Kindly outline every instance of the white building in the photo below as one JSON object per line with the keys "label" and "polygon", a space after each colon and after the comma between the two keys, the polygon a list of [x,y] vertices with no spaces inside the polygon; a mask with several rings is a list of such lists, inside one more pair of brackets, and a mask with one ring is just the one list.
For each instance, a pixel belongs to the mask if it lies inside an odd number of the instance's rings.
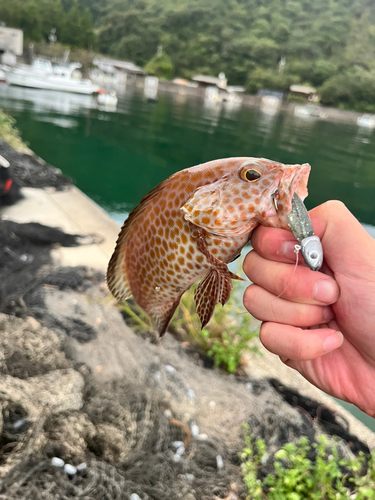
{"label": "white building", "polygon": [[143,76],[147,73],[143,69],[135,65],[133,62],[117,60],[106,58],[95,58],[93,62],[97,69],[91,70],[90,78],[98,83],[109,83],[125,85],[134,82],[137,76]]}
{"label": "white building", "polygon": [[19,29],[10,28],[6,27],[0,27],[0,52],[3,53],[9,52],[14,54],[17,56],[21,56],[23,53],[23,31]]}

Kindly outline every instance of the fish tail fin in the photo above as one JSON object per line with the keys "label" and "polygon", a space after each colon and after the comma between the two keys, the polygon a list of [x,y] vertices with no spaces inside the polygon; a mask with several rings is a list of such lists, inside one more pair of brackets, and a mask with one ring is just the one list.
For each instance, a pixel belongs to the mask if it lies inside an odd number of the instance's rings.
{"label": "fish tail fin", "polygon": [[126,300],[132,296],[132,292],[126,274],[126,244],[121,244],[120,237],[114,252],[111,258],[108,266],[106,278],[109,289],[117,300]]}
{"label": "fish tail fin", "polygon": [[206,276],[197,287],[194,293],[194,298],[196,306],[196,310],[199,316],[201,323],[201,328],[203,329],[213,315],[216,304],[220,302],[223,306],[227,303],[230,297],[230,294],[233,288],[232,279],[242,280],[241,278],[230,272],[224,265],[219,268],[212,267]]}
{"label": "fish tail fin", "polygon": [[152,324],[155,331],[159,333],[160,337],[164,336],[165,333],[175,311],[180,302],[181,294],[175,301],[165,304],[161,307],[153,311],[150,316],[151,316]]}

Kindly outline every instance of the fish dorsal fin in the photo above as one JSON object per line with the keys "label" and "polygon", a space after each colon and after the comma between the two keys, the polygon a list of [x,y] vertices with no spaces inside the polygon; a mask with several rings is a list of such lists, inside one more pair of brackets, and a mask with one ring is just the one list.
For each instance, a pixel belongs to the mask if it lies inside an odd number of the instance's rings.
{"label": "fish dorsal fin", "polygon": [[196,310],[200,318],[202,329],[206,325],[211,318],[213,314],[215,306],[219,302],[224,306],[228,301],[233,288],[232,279],[242,280],[243,279],[229,271],[226,264],[213,256],[208,250],[205,240],[204,235],[200,234],[197,240],[198,249],[205,255],[212,267],[204,279],[197,287],[194,294],[194,298],[196,306]]}
{"label": "fish dorsal fin", "polygon": [[166,186],[174,176],[171,176],[156,187],[143,198],[140,203],[129,215],[121,229],[117,240],[115,249],[108,266],[107,273],[107,280],[108,286],[113,295],[119,300],[125,300],[131,297],[132,293],[130,285],[128,281],[126,270],[126,253],[127,241],[138,218],[145,210],[154,199]]}

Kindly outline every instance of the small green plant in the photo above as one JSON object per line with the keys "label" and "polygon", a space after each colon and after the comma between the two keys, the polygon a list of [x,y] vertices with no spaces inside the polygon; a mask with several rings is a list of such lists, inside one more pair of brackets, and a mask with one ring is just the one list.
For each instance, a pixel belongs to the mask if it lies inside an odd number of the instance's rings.
{"label": "small green plant", "polygon": [[4,140],[10,144],[13,148],[19,151],[23,151],[26,149],[26,145],[21,139],[19,132],[15,126],[15,119],[6,114],[0,109],[0,138]]}
{"label": "small green plant", "polygon": [[193,339],[214,361],[214,366],[220,366],[232,374],[238,368],[241,363],[244,352],[252,350],[257,352],[257,347],[249,343],[254,339],[258,337],[258,331],[254,324],[254,320],[243,307],[238,293],[241,286],[240,282],[234,282],[231,296],[228,302],[225,306],[217,305],[213,316],[207,325],[201,331],[201,326],[199,318],[195,311],[194,290],[189,290],[182,298],[180,305],[180,310],[173,318],[171,324],[171,328],[178,332],[183,332]]}
{"label": "small green plant", "polygon": [[[254,320],[240,304],[239,290],[240,284],[234,282],[234,288],[229,301],[224,307],[217,305],[213,316],[205,328],[201,330],[200,319],[195,311],[194,288],[184,294],[169,327],[170,331],[185,338],[189,338],[213,359],[215,366],[221,366],[231,374],[238,368],[241,363],[244,352],[249,351],[258,351],[257,346],[251,345],[251,341],[258,337],[258,331]],[[140,307],[131,302],[123,302],[120,308],[127,318],[128,323],[136,332],[152,332],[152,326],[149,318]]]}
{"label": "small green plant", "polygon": [[241,453],[242,463],[241,467],[248,493],[247,500],[345,500],[352,498],[358,500],[375,500],[375,451],[368,458],[362,454],[357,458],[340,459],[335,445],[329,444],[326,436],[321,436],[319,442],[311,444],[305,436],[296,443],[288,443],[274,454],[274,472],[269,474],[261,481],[258,474],[263,462],[272,458],[267,456],[265,441],[255,438],[246,428],[245,446]]}
{"label": "small green plant", "polygon": [[242,329],[240,324],[238,330],[228,333],[224,331],[219,338],[213,339],[212,346],[207,353],[208,355],[214,359],[215,366],[223,366],[229,373],[233,373],[241,363],[243,354],[248,349],[256,350],[255,345],[251,348],[249,347],[249,343],[257,334],[245,328]]}

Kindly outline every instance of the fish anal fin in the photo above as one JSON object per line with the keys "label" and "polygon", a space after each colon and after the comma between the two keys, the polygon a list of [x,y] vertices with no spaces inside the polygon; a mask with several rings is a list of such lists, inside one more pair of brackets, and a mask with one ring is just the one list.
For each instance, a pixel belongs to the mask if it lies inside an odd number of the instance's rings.
{"label": "fish anal fin", "polygon": [[216,305],[219,301],[223,306],[229,300],[230,294],[233,287],[231,277],[221,273],[217,268],[212,268],[203,280],[197,287],[194,294],[194,298],[196,306],[196,310],[200,319],[202,328],[208,323],[212,316]]}
{"label": "fish anal fin", "polygon": [[163,304],[163,306],[155,310],[151,313],[151,317],[153,329],[162,337],[167,332],[167,328],[180,301],[182,295],[181,293],[175,301]]}

